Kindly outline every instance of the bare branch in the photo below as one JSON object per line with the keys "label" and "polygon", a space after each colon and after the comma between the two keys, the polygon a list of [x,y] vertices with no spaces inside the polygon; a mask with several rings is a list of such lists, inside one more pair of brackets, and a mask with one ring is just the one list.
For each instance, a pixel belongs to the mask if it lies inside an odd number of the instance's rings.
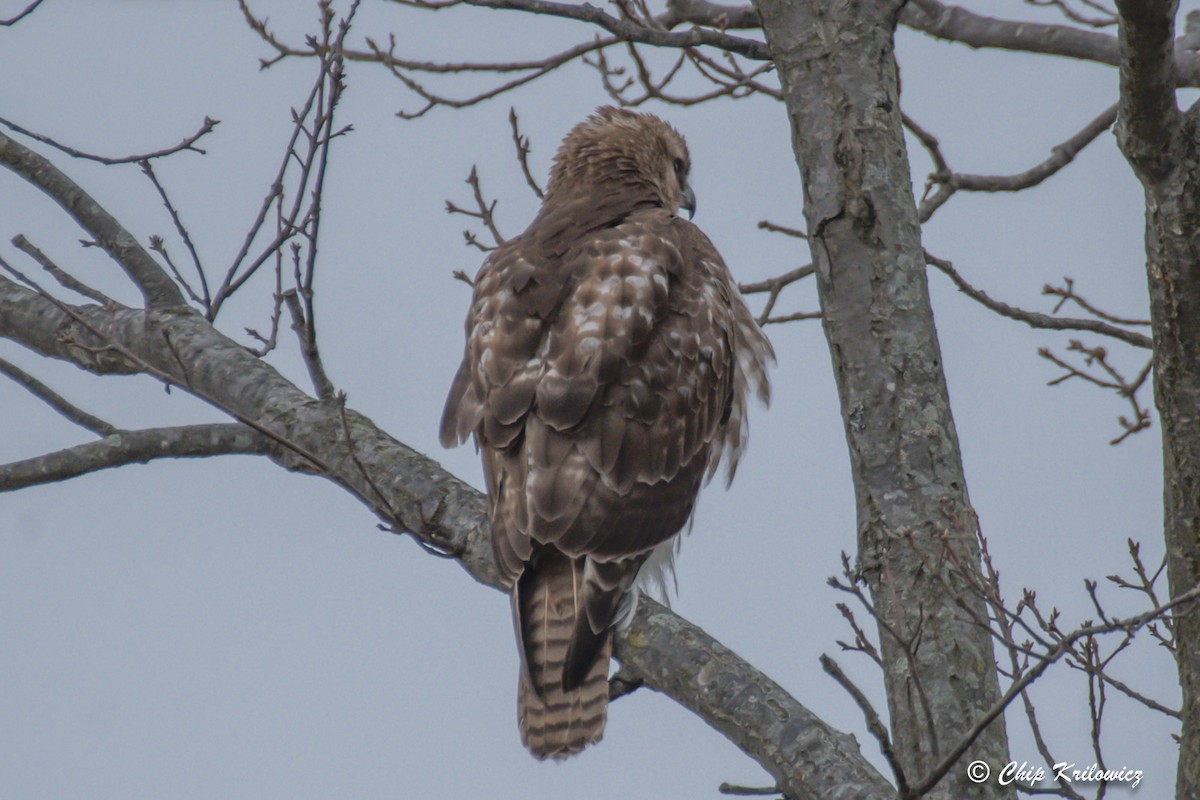
{"label": "bare branch", "polygon": [[1117,117],[1118,106],[1114,104],[1102,112],[1077,133],[1062,143],[1051,148],[1051,156],[1039,164],[1023,172],[1011,175],[978,175],[962,173],[954,173],[951,179],[959,189],[970,191],[999,192],[1018,191],[1038,185],[1071,163],[1077,154],[1101,134],[1111,128]]}
{"label": "bare branch", "polygon": [[[693,47],[705,45],[736,53],[755,60],[768,60],[770,57],[765,42],[730,35],[716,30],[698,27],[679,33],[670,32],[657,27],[639,25],[629,19],[614,17],[596,6],[586,3],[580,5],[539,0],[462,0],[463,5],[495,9],[517,10],[532,13],[576,20],[593,24],[626,41],[643,43],[661,47]],[[404,3],[418,7],[446,7],[443,3],[432,4],[418,0]]]}
{"label": "bare branch", "polygon": [[[334,19],[329,5],[322,5],[322,37],[311,42],[320,58],[318,73],[302,107],[292,110],[293,127],[279,167],[241,246],[214,297],[209,319],[214,319],[225,300],[237,291],[271,258],[278,258],[281,247],[295,236],[303,236],[309,243],[308,274],[311,278],[315,262],[324,174],[331,141],[350,129],[333,129],[334,113],[343,91],[343,52],[350,21],[358,6],[355,1],[345,19],[339,22],[335,33]],[[259,254],[247,263],[250,251],[262,230],[272,206],[276,209],[276,232]],[[285,210],[284,179],[293,163],[299,165],[292,196]],[[305,144],[302,155],[296,151],[302,138]],[[240,3],[248,19],[253,19],[244,3]]]}
{"label": "bare branch", "polygon": [[814,271],[813,265],[807,264],[779,276],[762,281],[750,283],[739,283],[739,291],[745,294],[768,292],[776,288],[789,285],[812,275]]}
{"label": "bare branch", "polygon": [[806,233],[798,229],[776,224],[766,220],[760,220],[756,226],[760,229],[780,233],[807,241],[809,237]]}
{"label": "bare branch", "polygon": [[279,449],[276,443],[242,424],[235,422],[130,431],[113,430],[105,434],[105,438],[41,456],[0,466],[0,492],[12,491],[30,486],[60,481],[105,469],[164,458],[184,458],[239,454],[274,455]]}
{"label": "bare branch", "polygon": [[1078,340],[1070,340],[1067,350],[1083,354],[1086,367],[1099,367],[1105,377],[1101,377],[1079,370],[1056,356],[1047,348],[1040,348],[1037,354],[1064,369],[1064,375],[1047,382],[1052,386],[1060,384],[1072,378],[1080,378],[1101,388],[1112,390],[1129,402],[1133,412],[1133,420],[1121,416],[1117,419],[1124,432],[1109,443],[1115,446],[1132,434],[1148,429],[1151,425],[1150,411],[1139,403],[1138,394],[1145,384],[1153,366],[1153,357],[1147,359],[1147,363],[1133,380],[1127,379],[1122,372],[1109,362],[1106,349],[1102,347],[1088,347]]}
{"label": "bare branch", "polygon": [[8,27],[14,25],[34,12],[44,0],[33,0],[27,7],[15,15],[9,18],[0,20],[0,26]]}
{"label": "bare branch", "polygon": [[244,329],[248,335],[260,342],[261,347],[252,351],[256,356],[261,357],[274,350],[277,345],[277,339],[284,300],[282,285],[282,254],[276,258],[275,279],[275,288],[273,296],[272,312],[270,318],[269,336],[264,337],[257,330],[249,328]]}
{"label": "bare branch", "polygon": [[822,314],[819,310],[812,312],[797,312],[789,314],[776,316],[767,316],[761,317],[758,321],[760,325],[779,324],[790,322],[821,319]]}
{"label": "bare branch", "polygon": [[[638,107],[651,100],[657,100],[672,105],[693,106],[719,98],[743,99],[755,93],[762,93],[779,100],[781,96],[778,90],[755,79],[773,70],[769,63],[756,66],[750,73],[745,72],[731,53],[721,53],[727,59],[727,66],[693,48],[684,48],[674,62],[660,78],[655,78],[650,67],[635,44],[627,42],[626,48],[633,66],[634,77],[625,78],[626,68],[610,66],[604,50],[598,51],[593,59],[583,59],[598,71],[606,91],[615,102],[626,107]],[[667,87],[681,74],[685,65],[691,65],[694,71],[716,88],[709,91],[690,94],[679,94],[667,91]],[[635,96],[629,92],[635,86],[641,87],[641,92]]]}
{"label": "bare branch", "polygon": [[0,118],[0,124],[15,132],[52,147],[74,158],[93,161],[108,165],[115,165],[148,162],[155,159],[167,157],[183,151],[191,151],[204,155],[206,151],[195,146],[198,141],[212,131],[221,122],[206,116],[199,129],[194,133],[186,137],[174,146],[146,153],[116,157],[103,156],[90,153],[65,145],[45,135],[34,132],[4,118]]}
{"label": "bare branch", "polygon": [[[1029,169],[1012,175],[980,175],[954,172],[948,165],[936,137],[905,115],[904,124],[919,140],[934,162],[935,171],[928,177],[919,209],[919,218],[922,223],[929,220],[937,209],[959,190],[989,192],[1016,192],[1038,185],[1070,164],[1078,153],[1112,125],[1118,111],[1115,104],[1104,111],[1068,140],[1051,148],[1051,157]],[[936,186],[936,190],[931,196],[930,191]]]}
{"label": "bare branch", "polygon": [[293,321],[292,326],[300,341],[301,352],[315,390],[322,400],[332,400],[335,395],[335,388],[328,378],[323,366],[315,338],[311,333],[308,320],[302,307],[296,290],[289,290],[283,293],[283,297]]}
{"label": "bare branch", "polygon": [[1132,632],[1163,616],[1172,609],[1192,602],[1200,597],[1200,585],[1157,607],[1136,616],[1114,620],[1110,623],[1099,625],[1086,624],[1066,635],[1027,672],[1012,683],[997,703],[986,713],[979,718],[968,734],[959,741],[934,768],[913,787],[912,793],[913,797],[921,797],[940,781],[981,733],[996,719],[1015,698],[1064,655],[1069,652],[1074,643],[1084,638],[1119,631]]}
{"label": "bare branch", "polygon": [[1119,317],[1099,309],[1074,291],[1074,280],[1069,277],[1063,277],[1064,287],[1057,287],[1047,284],[1043,287],[1042,294],[1060,297],[1059,303],[1054,307],[1053,312],[1058,313],[1062,306],[1069,301],[1073,302],[1091,314],[1108,322],[1118,325],[1151,326],[1149,320]]}
{"label": "bare branch", "polygon": [[[766,292],[768,296],[763,309],[756,319],[759,325],[820,318],[820,312],[800,312],[782,316],[771,316],[772,312],[781,293],[786,287],[813,274],[814,269],[812,264],[807,264],[776,277],[759,282],[739,284],[739,289],[744,295]],[[789,234],[799,234],[798,230]],[[760,222],[760,228],[765,225]]]}
{"label": "bare branch", "polygon": [[963,293],[1002,316],[1026,323],[1029,327],[1053,330],[1079,330],[1093,332],[1119,340],[1134,346],[1148,349],[1152,348],[1152,340],[1147,335],[1122,329],[1101,321],[1084,319],[1055,317],[1014,307],[993,299],[984,292],[973,287],[955,270],[951,262],[936,257],[925,251],[926,263],[935,267],[948,276]]}
{"label": "bare branch", "polygon": [[[900,18],[902,24],[937,38],[958,42],[974,48],[995,48],[1059,56],[1119,66],[1120,56],[1117,37],[1094,30],[1086,30],[1068,25],[1035,23],[1022,20],[1005,20],[978,14],[960,6],[945,5],[937,0],[911,0],[903,9]],[[1200,58],[1194,52],[1182,51],[1174,54],[1174,69],[1180,86],[1196,86],[1200,81]],[[1131,5],[1141,5],[1141,0],[1135,0]]]}
{"label": "bare branch", "polygon": [[1085,5],[1101,13],[1097,18],[1089,16],[1072,8],[1065,0],[1024,0],[1031,5],[1036,6],[1057,8],[1067,19],[1094,28],[1108,27],[1117,24],[1117,18],[1114,13],[1096,3],[1089,0],[1083,0]]}
{"label": "bare branch", "polygon": [[[763,766],[777,782],[781,793],[796,798],[821,795],[821,786],[840,786],[846,795],[864,799],[894,797],[894,789],[873,769],[864,769],[858,746],[850,736],[832,730],[767,677],[699,629],[643,595],[630,630],[618,638],[614,655],[630,673],[689,708],[709,709],[701,715],[714,728]],[[737,700],[716,710],[712,701],[727,690]]]}
{"label": "bare branch", "polygon": [[734,29],[758,29],[762,25],[757,11],[752,5],[736,6],[728,6],[703,0],[667,0],[668,12],[656,18],[657,23],[669,29],[684,23],[712,27],[722,31]]}
{"label": "bare branch", "polygon": [[204,299],[195,291],[174,262],[168,250],[162,237],[157,235],[149,236],[148,245],[149,249],[160,256],[166,264],[168,269],[179,285],[193,302],[209,311],[210,307],[206,305]]}
{"label": "bare branch", "polygon": [[1122,21],[1119,31],[1121,61],[1120,80],[1121,111],[1117,134],[1121,148],[1135,168],[1144,173],[1162,174],[1179,167],[1175,156],[1180,150],[1173,145],[1181,132],[1181,118],[1176,104],[1175,91],[1177,85],[1188,85],[1176,64],[1185,54],[1173,56],[1173,17],[1177,3],[1169,0],[1117,0],[1116,5]]}
{"label": "bare branch", "polygon": [[531,149],[529,137],[521,135],[519,128],[518,119],[515,109],[510,107],[509,119],[511,128],[513,141],[516,148],[517,158],[527,183],[538,199],[543,200],[545,195],[543,190],[533,176],[528,163],[528,158]]}
{"label": "bare branch", "polygon": [[872,659],[878,667],[883,668],[883,663],[877,649],[857,622],[852,610],[844,603],[836,603],[835,607],[851,627],[855,637],[853,645],[840,640],[836,643],[845,651],[860,652]]}
{"label": "bare branch", "polygon": [[724,782],[718,786],[718,793],[733,796],[758,796],[781,795],[781,792],[778,786],[762,787],[753,787],[737,785]]}
{"label": "bare branch", "polygon": [[53,199],[89,233],[94,239],[122,268],[142,293],[147,305],[154,307],[187,305],[183,296],[170,277],[126,229],[80,187],[42,156],[30,150],[4,134],[0,134],[0,162]]}
{"label": "bare branch", "polygon": [[38,248],[31,243],[23,234],[19,234],[12,239],[12,244],[32,258],[63,287],[102,304],[114,302],[109,297],[78,280],[57,265]]}
{"label": "bare branch", "polygon": [[[200,258],[191,238],[189,231],[183,223],[178,211],[170,200],[152,167],[150,160],[144,159],[138,162],[142,170],[155,188],[168,212],[174,225],[190,256],[200,283],[202,296],[196,300],[201,303],[206,313],[211,312],[212,303],[206,276]],[[196,299],[196,294],[172,263],[176,278],[183,286],[190,296]],[[165,257],[166,253],[159,240],[159,252]]]}
{"label": "bare branch", "polygon": [[822,654],[819,659],[823,669],[849,693],[863,713],[868,730],[877,741],[881,751],[895,777],[898,794],[903,799],[911,796],[905,773],[891,744],[890,738],[876,711],[863,693],[844,673],[836,662],[826,654]]}
{"label": "bare branch", "polygon": [[494,199],[489,203],[484,198],[476,166],[474,164],[465,182],[471,187],[476,210],[464,209],[448,199],[445,203],[445,209],[447,213],[464,215],[481,221],[487,229],[493,240],[495,245],[484,245],[471,230],[464,230],[463,235],[467,244],[485,252],[489,251],[503,244],[506,240],[499,230],[494,219],[494,211],[498,201]]}
{"label": "bare branch", "polygon": [[622,669],[618,669],[617,673],[612,676],[609,681],[609,703],[628,695],[645,685],[641,679],[631,677]]}
{"label": "bare branch", "polygon": [[70,421],[101,436],[107,436],[117,431],[115,426],[80,409],[55,392],[46,385],[7,360],[0,359],[0,372],[12,379]]}

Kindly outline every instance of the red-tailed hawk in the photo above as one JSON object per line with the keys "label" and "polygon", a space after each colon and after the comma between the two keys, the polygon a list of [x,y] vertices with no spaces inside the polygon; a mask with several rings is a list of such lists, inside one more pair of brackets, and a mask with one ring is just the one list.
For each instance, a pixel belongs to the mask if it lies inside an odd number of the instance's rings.
{"label": "red-tailed hawk", "polygon": [[682,207],[694,212],[687,146],[679,133],[658,117],[605,106],[570,131],[557,152],[543,205],[528,230],[491,252],[478,274],[467,319],[465,356],[448,395],[440,431],[442,444],[453,447],[473,435],[482,454],[496,559],[512,585],[512,606],[521,659],[517,712],[522,741],[537,758],[570,756],[602,737],[606,715],[612,630],[622,599],[654,549],[667,549],[691,516],[698,490],[725,456],[731,480],[746,436],[746,396],[751,383],[765,402],[769,396],[765,365],[774,357],[715,247],[694,224],[676,215]]}

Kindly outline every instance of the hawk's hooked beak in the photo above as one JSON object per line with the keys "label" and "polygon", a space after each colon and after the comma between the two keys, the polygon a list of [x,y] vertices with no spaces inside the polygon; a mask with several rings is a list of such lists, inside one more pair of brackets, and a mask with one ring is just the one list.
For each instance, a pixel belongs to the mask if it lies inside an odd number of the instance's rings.
{"label": "hawk's hooked beak", "polygon": [[680,203],[680,207],[687,210],[689,214],[689,219],[693,218],[697,207],[697,203],[695,195],[691,187],[685,184],[682,190],[682,194]]}

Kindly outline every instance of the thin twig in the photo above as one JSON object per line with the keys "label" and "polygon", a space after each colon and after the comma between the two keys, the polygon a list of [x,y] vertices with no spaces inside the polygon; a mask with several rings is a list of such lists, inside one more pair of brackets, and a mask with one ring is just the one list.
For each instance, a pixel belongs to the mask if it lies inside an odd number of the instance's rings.
{"label": "thin twig", "polygon": [[195,132],[174,146],[146,153],[116,157],[110,157],[93,154],[62,144],[48,136],[35,132],[4,118],[0,118],[0,124],[15,132],[54,148],[72,157],[101,163],[107,165],[115,165],[146,162],[155,159],[167,157],[183,151],[191,151],[204,155],[207,151],[195,146],[196,142],[213,130],[221,122],[206,116],[200,128]]}
{"label": "thin twig", "polygon": [[254,355],[261,357],[274,350],[277,345],[277,339],[284,300],[284,295],[282,287],[282,254],[276,259],[275,280],[275,290],[273,294],[273,304],[270,319],[269,336],[264,337],[255,329],[245,328],[246,333],[261,343],[261,348],[250,350]]}
{"label": "thin twig", "polygon": [[1154,345],[1151,338],[1141,333],[1130,331],[1096,320],[1054,317],[1017,308],[991,298],[984,292],[973,287],[955,270],[951,262],[936,257],[925,250],[926,262],[948,276],[963,293],[1002,316],[1026,323],[1030,327],[1054,330],[1083,330],[1111,337],[1138,347],[1149,349]]}
{"label": "thin twig", "polygon": [[318,397],[324,400],[332,399],[336,393],[335,388],[325,372],[314,337],[309,337],[308,324],[297,291],[293,289],[283,293],[283,297],[293,321],[292,326],[300,341],[301,351],[305,364]]}
{"label": "thin twig", "polygon": [[[192,260],[193,267],[199,279],[201,290],[201,296],[200,300],[206,313],[211,310],[212,302],[205,272],[196,248],[193,243],[189,231],[182,221],[179,211],[170,200],[164,188],[158,179],[150,161],[145,159],[138,162],[143,172],[155,188],[168,212],[171,219]],[[190,296],[195,297],[195,293],[179,273],[175,270],[176,277],[183,285]],[[166,253],[164,249],[159,251]]]}
{"label": "thin twig", "polygon": [[836,661],[823,653],[819,658],[823,670],[833,678],[850,695],[863,713],[868,730],[877,740],[882,754],[887,761],[895,777],[898,794],[902,798],[910,797],[908,783],[902,766],[893,748],[888,734],[877,713],[867,698],[844,673]]}
{"label": "thin twig", "polygon": [[1126,631],[1136,630],[1157,619],[1172,609],[1200,598],[1200,585],[1171,600],[1165,604],[1133,617],[1118,619],[1107,625],[1085,625],[1063,637],[1055,647],[1019,679],[1013,682],[997,703],[976,721],[969,732],[959,740],[951,751],[913,787],[913,797],[921,797],[936,785],[989,725],[997,718],[1019,693],[1039,678],[1054,663],[1067,653],[1075,642],[1085,637],[1121,630]]}
{"label": "thin twig", "polygon": [[527,183],[538,199],[543,200],[545,195],[543,190],[533,176],[529,166],[528,159],[531,149],[529,137],[520,135],[517,113],[514,108],[510,108],[509,118],[513,141],[516,148],[517,158]]}
{"label": "thin twig", "polygon": [[1064,304],[1069,301],[1073,302],[1094,316],[1116,325],[1150,326],[1151,322],[1145,319],[1127,318],[1120,317],[1104,311],[1096,307],[1074,291],[1074,280],[1069,277],[1063,277],[1064,286],[1058,287],[1045,284],[1041,294],[1060,297],[1060,301],[1054,306],[1053,313],[1058,313]]}

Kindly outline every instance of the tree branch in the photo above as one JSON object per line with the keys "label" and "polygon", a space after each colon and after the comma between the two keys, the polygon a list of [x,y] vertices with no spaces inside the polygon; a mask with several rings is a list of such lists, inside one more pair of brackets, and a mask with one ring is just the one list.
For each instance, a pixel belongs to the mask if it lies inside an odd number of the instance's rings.
{"label": "tree branch", "polygon": [[29,459],[0,466],[0,493],[68,479],[105,469],[164,458],[184,458],[239,454],[276,455],[279,449],[278,444],[240,423],[219,423],[129,431],[112,430],[102,439]]}
{"label": "tree branch", "polygon": [[[1044,24],[988,17],[958,6],[947,6],[937,0],[911,0],[899,16],[903,25],[937,38],[961,43],[973,48],[995,48],[1067,57],[1118,66],[1121,61],[1117,37],[1105,33],[1058,24]],[[1174,55],[1174,68],[1181,86],[1200,86],[1200,56],[1193,52],[1181,51]],[[1141,5],[1140,0],[1131,0],[1130,5]]]}
{"label": "tree branch", "polygon": [[[643,43],[656,46],[684,48],[706,45],[742,55],[755,60],[769,60],[766,44],[757,40],[734,36],[715,30],[697,27],[685,32],[677,33],[637,24],[628,18],[618,18],[589,3],[575,4],[552,2],[548,0],[462,0],[462,4],[485,8],[515,10],[575,20],[595,25],[626,41]],[[433,7],[429,4],[416,0],[405,5]]]}
{"label": "tree branch", "polygon": [[1151,338],[1138,332],[1125,330],[1102,321],[1073,318],[1061,318],[1024,310],[993,299],[967,282],[954,268],[951,262],[936,257],[926,251],[925,256],[927,263],[947,275],[963,293],[1002,316],[1026,323],[1030,327],[1055,330],[1084,330],[1110,337],[1138,347],[1149,349],[1154,345]]}
{"label": "tree branch", "polygon": [[109,297],[72,276],[56,264],[22,234],[19,234],[12,239],[12,244],[35,261],[63,287],[102,304],[114,302]]}
{"label": "tree branch", "polygon": [[8,27],[14,25],[26,17],[34,12],[44,0],[33,0],[27,7],[13,16],[0,21],[0,26]]}
{"label": "tree branch", "polygon": [[998,192],[1003,191],[1018,191],[1038,185],[1071,163],[1078,153],[1105,131],[1111,128],[1116,119],[1118,107],[1116,103],[1100,114],[1074,135],[1062,143],[1051,148],[1051,156],[1044,161],[1023,172],[1012,175],[978,175],[954,172],[952,179],[957,188],[970,191]]}
{"label": "tree branch", "polygon": [[107,436],[119,430],[113,425],[78,408],[37,379],[6,360],[0,358],[0,373],[6,375],[70,421],[101,436]]}
{"label": "tree branch", "polygon": [[146,162],[156,159],[166,157],[182,151],[189,150],[204,155],[206,151],[195,146],[198,141],[212,131],[221,121],[205,117],[199,129],[194,133],[186,137],[174,146],[140,154],[116,157],[103,156],[90,153],[65,145],[48,136],[32,131],[4,118],[0,118],[0,124],[20,134],[52,147],[74,158],[93,161],[107,165],[115,165]]}
{"label": "tree branch", "polygon": [[147,305],[151,307],[185,306],[186,302],[178,287],[170,277],[126,229],[80,187],[43,157],[0,132],[0,163],[40,189],[59,204],[72,218],[93,236],[94,240],[118,263],[142,293]]}
{"label": "tree branch", "polygon": [[1176,81],[1182,81],[1173,58],[1173,22],[1178,0],[1119,0],[1116,4],[1121,20],[1119,35],[1121,60],[1120,79],[1120,122],[1117,129],[1118,140],[1123,152],[1137,170],[1162,174],[1177,168],[1179,151],[1174,142],[1180,131],[1180,120],[1175,98]]}
{"label": "tree branch", "polygon": [[916,784],[912,791],[913,797],[920,797],[938,783],[954,765],[978,735],[982,733],[992,721],[999,717],[1013,700],[1065,654],[1082,638],[1118,631],[1134,631],[1163,616],[1169,611],[1200,598],[1200,587],[1196,587],[1161,606],[1135,616],[1099,625],[1086,624],[1061,638],[1052,650],[1039,657],[1039,662],[1011,684],[997,703],[978,719],[968,735],[958,742],[934,768]]}

